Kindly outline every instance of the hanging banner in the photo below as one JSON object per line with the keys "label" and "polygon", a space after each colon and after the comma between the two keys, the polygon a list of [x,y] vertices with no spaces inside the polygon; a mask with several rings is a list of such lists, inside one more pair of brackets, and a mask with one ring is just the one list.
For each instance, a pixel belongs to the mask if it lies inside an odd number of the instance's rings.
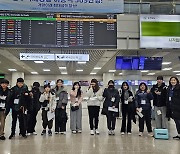
{"label": "hanging banner", "polygon": [[0,10],[9,10],[28,11],[35,11],[54,12],[70,12],[93,13],[123,13],[124,11],[124,0],[0,0]]}

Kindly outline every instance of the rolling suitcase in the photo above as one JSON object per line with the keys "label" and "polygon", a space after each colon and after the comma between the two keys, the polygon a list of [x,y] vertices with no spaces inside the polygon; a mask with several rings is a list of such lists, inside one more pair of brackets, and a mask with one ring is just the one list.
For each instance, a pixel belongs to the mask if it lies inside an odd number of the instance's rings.
{"label": "rolling suitcase", "polygon": [[161,139],[168,140],[169,138],[169,136],[168,129],[154,129],[154,138],[157,139]]}

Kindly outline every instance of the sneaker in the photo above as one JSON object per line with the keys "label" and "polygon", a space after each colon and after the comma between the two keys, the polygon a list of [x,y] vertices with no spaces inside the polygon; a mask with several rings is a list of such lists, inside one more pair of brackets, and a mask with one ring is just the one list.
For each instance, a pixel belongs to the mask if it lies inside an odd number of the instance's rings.
{"label": "sneaker", "polygon": [[23,138],[27,138],[27,135],[25,134],[22,135]]}
{"label": "sneaker", "polygon": [[128,135],[131,135],[133,133],[129,132],[128,131]]}
{"label": "sneaker", "polygon": [[76,131],[72,131],[73,134],[76,134]]}
{"label": "sneaker", "polygon": [[95,131],[95,134],[99,135],[100,133],[97,128]]}
{"label": "sneaker", "polygon": [[27,133],[27,136],[30,136],[31,134],[32,133]]}
{"label": "sneaker", "polygon": [[46,134],[46,130],[43,130],[41,134],[41,135],[45,135]]}
{"label": "sneaker", "polygon": [[124,135],[125,133],[126,132],[121,132],[121,135]]}
{"label": "sneaker", "polygon": [[180,139],[180,136],[176,135],[178,136],[174,136],[173,139]]}
{"label": "sneaker", "polygon": [[112,134],[111,130],[108,130],[108,135],[112,135]]}
{"label": "sneaker", "polygon": [[1,140],[5,140],[6,139],[5,136],[1,136],[0,139]]}
{"label": "sneaker", "polygon": [[149,132],[148,135],[149,136],[153,137],[154,136],[152,132]]}
{"label": "sneaker", "polygon": [[47,135],[52,136],[52,132],[49,128],[48,133],[49,134]]}
{"label": "sneaker", "polygon": [[143,133],[141,132],[139,132],[139,136],[143,136]]}
{"label": "sneaker", "polygon": [[92,135],[94,135],[94,130],[91,130],[90,133]]}
{"label": "sneaker", "polygon": [[115,131],[113,129],[111,132],[112,135],[115,135]]}
{"label": "sneaker", "polygon": [[63,135],[66,135],[66,132],[63,132]]}
{"label": "sneaker", "polygon": [[16,136],[13,134],[12,133],[9,137],[9,139],[11,139]]}
{"label": "sneaker", "polygon": [[82,133],[82,130],[79,130],[76,132],[81,133]]}
{"label": "sneaker", "polygon": [[35,132],[31,133],[34,135],[37,135],[37,133]]}
{"label": "sneaker", "polygon": [[59,134],[59,132],[55,132],[55,134]]}

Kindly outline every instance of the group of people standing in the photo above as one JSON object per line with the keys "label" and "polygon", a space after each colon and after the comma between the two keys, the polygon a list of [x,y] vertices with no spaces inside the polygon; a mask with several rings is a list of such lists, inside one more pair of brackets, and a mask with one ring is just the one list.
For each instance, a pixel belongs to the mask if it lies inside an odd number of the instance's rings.
{"label": "group of people standing", "polygon": [[[132,121],[136,122],[136,114],[139,116],[139,136],[142,136],[144,131],[144,123],[146,123],[148,134],[153,137],[151,122],[152,107],[154,110],[155,116],[156,128],[168,128],[167,123],[167,118],[173,118],[175,122],[178,134],[174,139],[180,139],[180,85],[177,77],[172,77],[170,78],[168,87],[164,84],[162,76],[157,76],[157,84],[155,85],[149,90],[145,83],[141,83],[135,95],[131,91],[127,82],[123,82],[120,90],[115,88],[114,80],[110,80],[108,83],[108,87],[104,89],[100,88],[96,79],[92,79],[89,87],[86,92],[82,91],[79,82],[74,82],[73,86],[69,94],[70,96],[70,128],[73,134],[80,133],[82,132],[82,105],[83,97],[86,96],[88,109],[90,130],[90,135],[100,134],[98,127],[99,123],[100,107],[103,101],[103,107],[101,113],[107,117],[107,126],[109,135],[115,135],[116,118],[119,116],[119,103],[121,103],[122,117],[121,136],[126,133],[130,135],[132,132]],[[40,109],[42,110],[42,125],[43,129],[41,135],[45,135],[47,130],[48,135],[51,136],[52,134],[53,121],[55,118],[55,134],[66,134],[66,125],[68,118],[66,110],[68,102],[68,94],[67,90],[63,84],[63,80],[58,79],[55,87],[52,88],[49,84],[44,85],[44,91],[41,93],[39,88],[40,84],[34,81],[32,90],[28,90],[28,87],[24,84],[24,80],[22,78],[18,78],[15,86],[8,90],[9,81],[5,79],[1,81],[0,90],[0,139],[5,141],[4,130],[6,117],[12,108],[12,121],[11,134],[8,139],[15,137],[16,123],[19,118],[19,135],[25,138],[32,134],[37,135],[35,128],[37,122],[36,117]]]}

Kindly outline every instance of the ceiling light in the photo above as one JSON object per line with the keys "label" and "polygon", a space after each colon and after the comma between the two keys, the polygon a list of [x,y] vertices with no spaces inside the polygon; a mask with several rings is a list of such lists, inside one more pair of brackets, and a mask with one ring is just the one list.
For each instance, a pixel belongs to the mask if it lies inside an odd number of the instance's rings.
{"label": "ceiling light", "polygon": [[144,73],[149,72],[149,70],[143,70],[140,72]]}
{"label": "ceiling light", "polygon": [[180,76],[180,73],[177,73],[179,74],[175,74],[178,76]]}
{"label": "ceiling light", "polygon": [[17,71],[16,69],[7,69],[12,72]]}
{"label": "ceiling light", "polygon": [[175,73],[179,73],[180,71],[172,71]]}
{"label": "ceiling light", "polygon": [[97,73],[92,73],[94,72],[90,73],[90,75],[95,75]]}
{"label": "ceiling light", "polygon": [[69,73],[65,72],[61,72],[61,74],[65,74],[64,75]]}
{"label": "ceiling light", "polygon": [[76,72],[83,72],[83,70],[76,70]]}
{"label": "ceiling light", "polygon": [[119,73],[119,75],[123,75],[123,73]]}
{"label": "ceiling light", "polygon": [[86,64],[86,62],[84,61],[79,61],[78,64]]}
{"label": "ceiling light", "polygon": [[100,67],[94,67],[95,70],[100,70],[102,68]]}
{"label": "ceiling light", "polygon": [[166,70],[171,70],[173,68],[165,68],[161,70],[168,71]]}
{"label": "ceiling light", "polygon": [[44,72],[49,72],[51,70],[49,69],[43,69]]}
{"label": "ceiling light", "polygon": [[38,74],[38,72],[31,72],[31,74]]}
{"label": "ceiling light", "polygon": [[116,72],[116,70],[109,70],[109,72]]}
{"label": "ceiling light", "polygon": [[59,69],[66,69],[66,67],[59,67]]}
{"label": "ceiling light", "polygon": [[155,75],[155,73],[149,73],[146,75]]}
{"label": "ceiling light", "polygon": [[33,61],[36,63],[40,64],[41,63],[45,63],[42,61]]}
{"label": "ceiling light", "polygon": [[162,62],[162,65],[167,65],[171,64],[171,62]]}

